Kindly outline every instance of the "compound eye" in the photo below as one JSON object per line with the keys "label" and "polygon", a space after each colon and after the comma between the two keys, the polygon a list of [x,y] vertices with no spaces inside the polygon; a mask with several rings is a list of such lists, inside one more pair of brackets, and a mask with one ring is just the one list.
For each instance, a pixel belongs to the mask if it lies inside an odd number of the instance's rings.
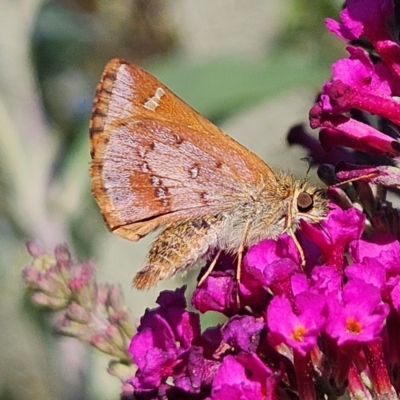
{"label": "compound eye", "polygon": [[313,198],[309,193],[305,192],[301,192],[297,198],[297,207],[300,212],[307,212],[311,210],[313,206]]}

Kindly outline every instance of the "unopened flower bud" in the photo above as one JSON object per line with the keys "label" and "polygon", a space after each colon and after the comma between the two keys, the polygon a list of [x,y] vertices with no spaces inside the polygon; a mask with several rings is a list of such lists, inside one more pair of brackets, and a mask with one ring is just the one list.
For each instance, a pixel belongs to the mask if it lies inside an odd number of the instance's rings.
{"label": "unopened flower bud", "polygon": [[71,302],[66,310],[66,315],[69,319],[82,324],[88,324],[91,322],[92,318],[89,312],[88,312],[81,306],[75,302]]}
{"label": "unopened flower bud", "polygon": [[104,335],[100,333],[95,333],[90,339],[90,344],[97,348],[101,351],[108,354],[122,359],[126,359],[127,357],[125,353],[117,346]]}
{"label": "unopened flower bud", "polygon": [[92,310],[95,304],[97,296],[97,289],[95,277],[95,268],[93,262],[84,262],[86,263],[81,263],[75,266],[73,270],[73,276],[69,283],[69,287],[71,290],[76,301],[87,310]]}
{"label": "unopened flower bud", "polygon": [[83,341],[88,341],[92,333],[92,329],[89,325],[76,322],[68,318],[65,313],[58,316],[53,325],[56,332],[63,335],[77,338]]}
{"label": "unopened flower bud", "polygon": [[58,245],[55,249],[54,253],[57,264],[58,269],[60,273],[63,277],[66,282],[70,281],[71,273],[72,261],[70,252],[69,251],[68,246],[65,244],[61,244],[63,245]]}
{"label": "unopened flower bud", "polygon": [[[118,378],[123,382],[130,378],[135,374],[137,367],[131,364],[132,365],[127,365],[117,361],[114,360],[109,363],[107,371],[111,374],[110,375],[114,376]],[[129,385],[132,389],[133,389],[131,385]]]}
{"label": "unopened flower bud", "polygon": [[67,305],[68,301],[67,299],[60,297],[60,298],[49,296],[42,292],[35,292],[32,296],[31,298],[33,303],[54,310],[61,309],[65,307]]}
{"label": "unopened flower bud", "polygon": [[44,252],[43,248],[38,241],[32,240],[30,241],[28,241],[26,245],[29,253],[32,257],[37,257],[41,256]]}
{"label": "unopened flower bud", "polygon": [[127,346],[123,337],[121,334],[120,330],[114,325],[109,325],[106,330],[104,335],[120,349],[124,351],[125,350]]}

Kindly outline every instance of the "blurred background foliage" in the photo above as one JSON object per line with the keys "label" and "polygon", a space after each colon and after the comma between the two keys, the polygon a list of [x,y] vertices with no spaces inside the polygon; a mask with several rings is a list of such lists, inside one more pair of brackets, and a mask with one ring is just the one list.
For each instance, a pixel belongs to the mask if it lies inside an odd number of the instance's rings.
{"label": "blurred background foliage", "polygon": [[91,257],[97,261],[100,281],[122,283],[128,304],[139,319],[146,306],[152,306],[160,288],[179,286],[185,279],[176,278],[147,293],[137,293],[130,289],[129,280],[143,262],[150,239],[145,239],[143,244],[133,244],[108,233],[90,193],[88,123],[94,91],[104,65],[112,57],[121,57],[145,67],[195,108],[274,165],[305,172],[306,167],[299,161],[302,153],[286,149],[284,136],[291,123],[306,122],[307,112],[320,86],[330,73],[330,64],[343,50],[341,44],[325,31],[323,21],[326,16],[336,17],[340,9],[339,0],[312,1],[308,0],[204,0],[200,2],[195,0],[0,0],[0,225],[0,399],[116,399],[121,384],[106,372],[107,358],[95,354],[74,341],[52,337],[47,326],[51,316],[38,313],[24,297],[20,268],[30,262],[24,245],[28,239],[37,238],[50,250],[59,242],[68,242],[79,259]]}

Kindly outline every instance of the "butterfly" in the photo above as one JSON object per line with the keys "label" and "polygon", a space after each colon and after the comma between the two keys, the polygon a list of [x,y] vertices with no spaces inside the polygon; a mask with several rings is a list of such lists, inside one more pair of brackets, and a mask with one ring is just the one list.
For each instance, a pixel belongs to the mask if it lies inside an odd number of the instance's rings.
{"label": "butterfly", "polygon": [[294,233],[303,219],[316,224],[327,215],[327,201],[322,190],[311,185],[305,180],[297,180],[289,173],[273,170],[256,155],[226,134],[194,110],[148,72],[121,59],[113,59],[106,66],[97,89],[90,122],[92,191],[108,227],[112,232],[136,242],[152,231],[162,229],[149,251],[144,268],[134,277],[133,284],[140,289],[152,287],[160,280],[186,271],[199,260],[216,251],[217,255],[210,267],[214,265],[222,250],[238,255],[238,279],[244,249],[266,238],[274,238],[286,231],[293,237],[304,263],[304,255]]}

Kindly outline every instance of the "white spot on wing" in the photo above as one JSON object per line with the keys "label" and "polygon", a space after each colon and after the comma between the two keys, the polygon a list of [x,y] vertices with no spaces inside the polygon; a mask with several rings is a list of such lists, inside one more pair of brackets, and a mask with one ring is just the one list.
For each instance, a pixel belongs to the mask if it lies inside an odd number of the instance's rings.
{"label": "white spot on wing", "polygon": [[161,199],[166,197],[166,190],[164,188],[160,187],[156,189],[156,196]]}
{"label": "white spot on wing", "polygon": [[190,177],[194,179],[195,178],[199,175],[198,174],[199,170],[197,166],[196,166],[190,169]]}
{"label": "white spot on wing", "polygon": [[163,206],[166,207],[169,205],[169,201],[167,195],[167,190],[161,187],[157,187],[157,188],[155,191],[156,197],[160,199]]}
{"label": "white spot on wing", "polygon": [[149,172],[149,168],[147,163],[145,161],[141,166],[142,172],[146,173]]}
{"label": "white spot on wing", "polygon": [[152,177],[151,175],[151,184],[155,186],[157,186],[161,185],[161,181],[159,177],[153,175]]}
{"label": "white spot on wing", "polygon": [[148,99],[144,104],[144,108],[149,109],[147,110],[155,111],[158,106],[159,106],[161,99],[165,94],[164,90],[160,87],[156,89],[155,94],[155,95]]}
{"label": "white spot on wing", "polygon": [[139,156],[142,158],[144,158],[146,154],[146,152],[144,148],[139,148]]}

